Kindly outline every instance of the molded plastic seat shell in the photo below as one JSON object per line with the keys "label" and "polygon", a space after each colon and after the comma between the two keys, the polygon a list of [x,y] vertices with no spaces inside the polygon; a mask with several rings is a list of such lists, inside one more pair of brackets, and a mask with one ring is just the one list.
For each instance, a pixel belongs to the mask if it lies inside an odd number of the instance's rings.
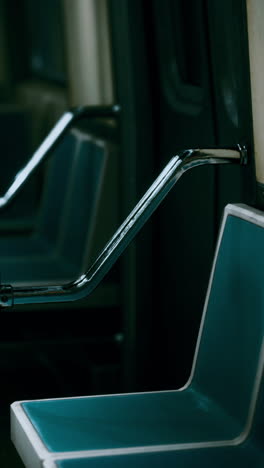
{"label": "molded plastic seat shell", "polygon": [[191,375],[185,387],[179,390],[133,394],[84,397],[17,402],[12,405],[11,414],[12,439],[27,468],[39,467],[52,468],[105,467],[161,467],[239,466],[261,467],[264,461],[263,438],[263,419],[264,313],[264,292],[263,283],[264,261],[264,213],[243,205],[228,205],[225,209],[206,299]]}

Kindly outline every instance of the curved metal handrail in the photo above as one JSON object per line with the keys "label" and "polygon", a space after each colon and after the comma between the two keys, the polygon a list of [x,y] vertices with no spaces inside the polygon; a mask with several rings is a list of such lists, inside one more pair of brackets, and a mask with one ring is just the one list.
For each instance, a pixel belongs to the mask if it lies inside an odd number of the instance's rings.
{"label": "curved metal handrail", "polygon": [[0,209],[6,207],[21,189],[25,183],[40,165],[51,153],[57,145],[62,137],[71,126],[79,120],[83,118],[112,117],[117,115],[120,111],[120,105],[112,105],[110,106],[89,106],[77,107],[65,112],[29,160],[25,166],[16,175],[13,181],[4,195],[0,197]]}
{"label": "curved metal handrail", "polygon": [[192,168],[204,165],[224,164],[237,163],[246,164],[247,160],[247,152],[245,148],[239,146],[235,149],[231,150],[215,149],[211,150],[191,149],[181,152],[172,158],[138,203],[107,244],[89,270],[74,281],[65,285],[59,285],[40,287],[36,286],[28,287],[15,287],[4,285],[0,289],[0,307],[10,307],[13,305],[39,303],[64,302],[79,300],[89,295],[97,286],[133,238],[142,227],[183,174]]}

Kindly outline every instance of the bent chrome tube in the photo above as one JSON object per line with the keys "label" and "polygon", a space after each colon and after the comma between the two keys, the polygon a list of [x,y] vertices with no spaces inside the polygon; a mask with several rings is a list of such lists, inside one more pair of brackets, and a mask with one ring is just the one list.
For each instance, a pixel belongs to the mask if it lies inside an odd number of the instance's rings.
{"label": "bent chrome tube", "polygon": [[137,233],[143,226],[162,201],[185,172],[193,168],[205,165],[224,164],[237,163],[246,164],[247,160],[247,150],[243,147],[239,147],[234,150],[224,150],[218,149],[208,150],[192,149],[184,151],[172,158],[138,203],[107,244],[89,270],[74,281],[65,285],[59,285],[40,287],[36,286],[28,287],[15,287],[4,285],[0,289],[0,306],[5,307],[10,307],[13,305],[39,303],[64,302],[79,300],[89,295],[97,286],[121,254]]}
{"label": "bent chrome tube", "polygon": [[110,117],[117,115],[120,111],[120,105],[114,105],[112,106],[88,106],[78,107],[65,112],[29,160],[23,169],[18,172],[10,186],[4,195],[0,197],[0,209],[8,205],[9,203],[21,189],[25,183],[40,165],[50,154],[55,147],[59,142],[61,138],[74,123],[83,118]]}

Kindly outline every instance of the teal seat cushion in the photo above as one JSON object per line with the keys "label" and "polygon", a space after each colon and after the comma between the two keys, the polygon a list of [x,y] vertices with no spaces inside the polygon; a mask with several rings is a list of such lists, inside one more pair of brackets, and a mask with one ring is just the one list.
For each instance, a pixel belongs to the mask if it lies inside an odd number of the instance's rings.
{"label": "teal seat cushion", "polygon": [[219,407],[191,389],[181,392],[160,392],[100,397],[92,397],[25,402],[22,405],[28,417],[36,429],[43,442],[49,451],[56,452],[87,450],[98,450],[125,447],[158,445],[165,444],[176,444],[234,438],[238,433],[239,428],[235,420],[231,418]]}

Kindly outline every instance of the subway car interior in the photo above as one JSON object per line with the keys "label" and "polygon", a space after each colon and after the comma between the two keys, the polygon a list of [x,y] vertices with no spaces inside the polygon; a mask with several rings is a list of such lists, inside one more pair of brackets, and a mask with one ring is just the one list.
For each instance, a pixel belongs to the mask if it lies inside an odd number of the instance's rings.
{"label": "subway car interior", "polygon": [[4,468],[167,467],[228,466],[261,467],[264,461],[263,418],[263,343],[264,201],[264,84],[263,31],[264,1],[255,0],[0,0],[0,317],[0,466]]}

